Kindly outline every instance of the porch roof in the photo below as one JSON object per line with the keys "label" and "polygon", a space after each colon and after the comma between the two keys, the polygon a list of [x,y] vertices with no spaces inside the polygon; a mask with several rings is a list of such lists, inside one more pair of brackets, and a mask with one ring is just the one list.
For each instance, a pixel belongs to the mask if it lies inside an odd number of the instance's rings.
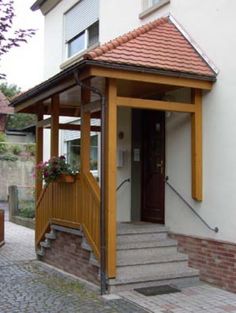
{"label": "porch roof", "polygon": [[209,77],[214,79],[216,76],[216,72],[204,57],[204,55],[196,46],[190,38],[181,28],[171,16],[169,17],[161,18],[140,27],[105,44],[85,54],[84,59],[88,59],[110,63],[126,64],[158,69],[196,75]]}
{"label": "porch roof", "polygon": [[38,85],[12,99],[11,105],[15,107],[24,104],[25,106],[35,104],[46,99],[57,93],[60,93],[76,86],[75,73],[79,73],[81,80],[92,76],[96,76],[96,71],[89,70],[94,67],[107,69],[109,74],[103,77],[118,77],[112,71],[120,70],[124,72],[144,74],[157,75],[161,77],[170,77],[177,78],[176,82],[176,86],[183,86],[182,84],[178,85],[177,80],[182,79],[188,79],[194,83],[192,87],[201,88],[201,84],[197,86],[194,82],[209,82],[205,89],[211,89],[211,85],[216,79],[217,73],[211,65],[196,47],[192,43],[176,24],[171,17],[164,17],[156,20],[140,27],[101,46],[83,55],[79,61]]}

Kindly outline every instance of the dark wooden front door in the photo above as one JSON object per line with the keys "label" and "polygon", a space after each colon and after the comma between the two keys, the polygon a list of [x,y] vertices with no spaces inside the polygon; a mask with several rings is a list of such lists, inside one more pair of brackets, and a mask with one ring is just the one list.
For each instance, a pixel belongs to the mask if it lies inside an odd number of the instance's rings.
{"label": "dark wooden front door", "polygon": [[164,224],[164,203],[165,185],[164,181],[165,173],[165,112],[144,110],[142,116],[142,129],[143,133],[142,162],[142,208],[141,213],[142,221],[152,222]]}

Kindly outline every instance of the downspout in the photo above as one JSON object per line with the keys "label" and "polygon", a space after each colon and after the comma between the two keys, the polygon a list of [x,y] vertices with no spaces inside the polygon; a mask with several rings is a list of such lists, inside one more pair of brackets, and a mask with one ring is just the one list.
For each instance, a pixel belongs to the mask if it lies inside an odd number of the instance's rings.
{"label": "downspout", "polygon": [[76,82],[81,88],[85,88],[96,94],[100,97],[101,103],[101,147],[100,151],[101,165],[101,172],[100,177],[101,175],[100,202],[100,281],[101,295],[107,294],[107,289],[106,266],[106,244],[105,217],[105,145],[106,141],[105,140],[106,118],[106,98],[100,90],[94,87],[89,86],[79,80],[78,71],[74,72],[74,77]]}

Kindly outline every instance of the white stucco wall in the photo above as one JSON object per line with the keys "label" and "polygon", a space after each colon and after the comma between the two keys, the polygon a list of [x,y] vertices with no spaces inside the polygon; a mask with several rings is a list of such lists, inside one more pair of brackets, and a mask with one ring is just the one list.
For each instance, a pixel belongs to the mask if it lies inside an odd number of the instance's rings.
{"label": "white stucco wall", "polygon": [[[236,111],[236,106],[234,102],[236,81],[235,74],[236,66],[235,57],[236,53],[235,20],[236,1],[232,0],[225,1],[221,0],[171,0],[171,4],[166,6],[145,18],[140,20],[138,16],[141,11],[141,0],[100,0],[100,39],[102,43],[113,38],[138,26],[170,12],[214,62],[220,70],[217,82],[214,86],[212,91],[204,94],[203,103],[203,166],[204,199],[202,203],[197,203],[191,199],[191,170],[190,147],[190,126],[189,117],[183,114],[172,114],[167,120],[167,172],[173,184],[211,225],[219,227],[220,232],[215,234],[207,230],[195,216],[167,189],[166,194],[166,224],[175,232],[214,238],[235,242],[236,234],[236,194],[235,190],[236,180],[236,125],[235,121]],[[45,79],[59,71],[59,67],[63,60],[63,13],[74,4],[77,0],[64,0],[46,16],[45,25]],[[118,219],[129,219],[130,212],[126,210],[130,202],[130,188],[127,184],[117,197],[118,201]],[[124,169],[118,170],[118,183],[130,175],[129,160]],[[125,113],[124,118],[120,118],[123,113],[119,112],[119,127],[127,127],[126,123],[129,119]],[[130,150],[129,134],[120,145]]]}
{"label": "white stucco wall", "polygon": [[[117,125],[117,152],[122,151],[124,157],[123,162],[123,167],[117,167],[117,187],[121,183],[126,179],[131,178],[131,109],[118,108]],[[131,183],[125,183],[117,192],[117,221],[130,221],[131,213]],[[123,139],[119,139],[119,134],[121,131],[123,134]]]}

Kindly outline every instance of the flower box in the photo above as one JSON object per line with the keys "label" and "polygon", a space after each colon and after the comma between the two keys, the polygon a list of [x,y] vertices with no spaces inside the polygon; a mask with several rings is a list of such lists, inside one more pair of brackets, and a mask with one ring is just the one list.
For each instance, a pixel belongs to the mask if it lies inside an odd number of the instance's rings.
{"label": "flower box", "polygon": [[61,174],[57,177],[56,182],[61,183],[74,183],[75,181],[76,176],[74,175],[65,174]]}

